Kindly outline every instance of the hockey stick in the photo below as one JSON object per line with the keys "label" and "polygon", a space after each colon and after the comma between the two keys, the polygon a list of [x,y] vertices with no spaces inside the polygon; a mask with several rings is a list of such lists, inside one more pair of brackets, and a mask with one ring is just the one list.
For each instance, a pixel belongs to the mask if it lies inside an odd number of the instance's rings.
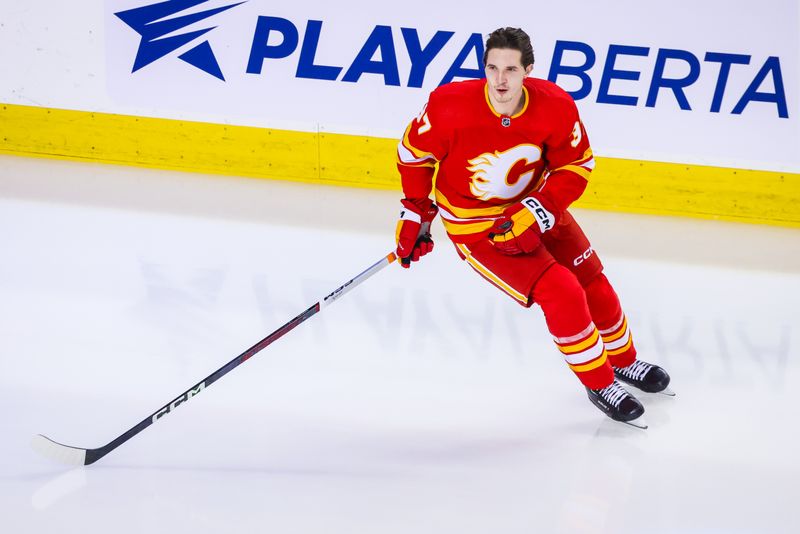
{"label": "hockey stick", "polygon": [[202,391],[220,378],[311,317],[386,266],[395,261],[396,255],[392,252],[353,278],[336,289],[319,301],[232,360],[190,388],[127,431],[109,443],[98,448],[88,449],[64,445],[54,441],[40,434],[33,437],[31,444],[36,451],[47,457],[60,462],[76,465],[88,465],[97,461]]}

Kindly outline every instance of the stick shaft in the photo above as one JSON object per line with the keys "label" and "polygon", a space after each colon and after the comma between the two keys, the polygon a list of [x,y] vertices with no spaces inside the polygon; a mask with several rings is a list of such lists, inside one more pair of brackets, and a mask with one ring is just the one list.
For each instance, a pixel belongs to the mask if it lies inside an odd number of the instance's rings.
{"label": "stick shaft", "polygon": [[133,427],[109,443],[99,448],[86,450],[85,465],[92,464],[109,453],[199,393],[229,372],[243,363],[317,313],[323,308],[331,304],[349,291],[394,261],[396,257],[394,253],[390,253],[353,278],[330,293],[325,297],[233,359],[203,379]]}

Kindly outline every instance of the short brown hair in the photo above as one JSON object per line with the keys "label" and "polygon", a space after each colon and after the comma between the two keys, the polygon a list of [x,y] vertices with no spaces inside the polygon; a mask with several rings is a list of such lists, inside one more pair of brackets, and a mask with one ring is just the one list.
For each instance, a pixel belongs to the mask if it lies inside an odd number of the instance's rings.
{"label": "short brown hair", "polygon": [[519,28],[505,27],[507,28],[500,28],[492,32],[487,39],[485,46],[484,59],[484,65],[486,64],[488,53],[491,49],[511,49],[520,51],[522,65],[526,68],[534,63],[534,55],[530,38],[526,32]]}

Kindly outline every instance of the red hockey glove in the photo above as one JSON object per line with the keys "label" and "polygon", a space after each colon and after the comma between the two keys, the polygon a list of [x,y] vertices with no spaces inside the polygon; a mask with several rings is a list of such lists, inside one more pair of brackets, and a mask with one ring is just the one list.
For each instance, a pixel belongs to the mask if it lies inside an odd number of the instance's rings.
{"label": "red hockey glove", "polygon": [[495,223],[488,236],[492,243],[500,252],[510,255],[533,252],[541,243],[541,235],[554,228],[557,222],[557,210],[547,208],[550,204],[539,194],[535,193],[520,202],[512,205],[504,210],[503,215]]}
{"label": "red hockey glove", "polygon": [[421,199],[405,199],[401,201],[403,207],[401,211],[396,230],[397,255],[400,260],[400,265],[405,268],[409,268],[412,261],[418,261],[420,257],[432,251],[434,244],[430,232],[430,225],[438,212],[437,206],[428,198]]}

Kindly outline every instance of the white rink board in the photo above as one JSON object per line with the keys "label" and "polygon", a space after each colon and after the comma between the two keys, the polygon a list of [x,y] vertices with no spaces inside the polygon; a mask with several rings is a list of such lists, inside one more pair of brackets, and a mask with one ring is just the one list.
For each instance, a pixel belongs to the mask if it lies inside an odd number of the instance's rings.
{"label": "white rink board", "polygon": [[[710,0],[699,3],[686,0],[659,3],[574,1],[567,4],[512,1],[492,10],[483,2],[409,0],[398,5],[349,0],[332,3],[308,0],[279,3],[266,0],[251,0],[168,34],[174,36],[198,29],[215,28],[132,73],[141,36],[114,14],[155,3],[144,0],[26,3],[3,1],[0,10],[3,26],[0,36],[0,101],[8,103],[313,131],[317,130],[396,138],[451,67],[478,70],[475,49],[461,63],[456,60],[473,35],[516,24],[532,33],[537,59],[533,75],[548,78],[558,41],[567,50],[556,64],[566,67],[583,65],[593,54],[594,66],[585,70],[586,80],[562,72],[555,80],[571,92],[591,81],[591,89],[578,102],[596,152],[601,156],[792,172],[800,172],[800,138],[798,74],[800,63],[800,13],[797,0],[768,0],[760,3]],[[226,81],[222,81],[178,57],[193,50],[206,39]],[[662,79],[697,78],[678,94],[665,86],[657,91],[652,107],[647,105],[659,56],[665,57]],[[425,47],[438,32],[453,32],[444,46],[427,61],[409,51],[403,28]],[[208,0],[175,16],[236,4],[234,0]],[[275,24],[266,41],[256,40],[256,28],[269,17]],[[266,59],[247,70],[252,58],[267,54],[286,56]],[[278,54],[283,35],[288,37],[287,49]],[[412,54],[418,68],[412,81]],[[616,53],[614,62],[607,63],[610,49]],[[355,60],[365,50],[361,63]]]}

